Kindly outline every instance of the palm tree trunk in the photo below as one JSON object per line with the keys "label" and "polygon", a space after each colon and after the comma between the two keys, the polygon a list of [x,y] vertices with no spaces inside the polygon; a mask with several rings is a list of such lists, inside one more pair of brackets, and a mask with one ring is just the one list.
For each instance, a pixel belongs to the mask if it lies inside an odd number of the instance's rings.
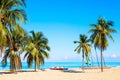
{"label": "palm tree trunk", "polygon": [[91,67],[93,67],[93,61],[92,52],[91,55]]}
{"label": "palm tree trunk", "polygon": [[99,64],[98,55],[96,50],[95,48],[96,57],[98,65],[99,68],[100,65]]}
{"label": "palm tree trunk", "polygon": [[103,72],[103,59],[102,48],[101,49],[101,72]]}
{"label": "palm tree trunk", "polygon": [[106,66],[104,56],[102,55],[103,56],[103,60],[104,66]]}
{"label": "palm tree trunk", "polygon": [[36,56],[35,59],[35,64],[34,62],[35,70],[33,71],[36,71]]}
{"label": "palm tree trunk", "polygon": [[14,72],[18,71],[17,70],[17,64],[16,55],[14,53],[14,64],[15,64],[14,68]]}
{"label": "palm tree trunk", "polygon": [[84,50],[82,48],[82,53],[83,51],[82,56],[82,71],[84,71]]}

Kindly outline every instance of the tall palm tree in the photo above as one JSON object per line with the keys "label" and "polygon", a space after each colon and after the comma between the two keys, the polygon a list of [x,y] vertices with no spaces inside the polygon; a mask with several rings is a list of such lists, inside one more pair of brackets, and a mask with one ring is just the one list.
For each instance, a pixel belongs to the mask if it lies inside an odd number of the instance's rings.
{"label": "tall palm tree", "polygon": [[25,59],[27,57],[28,68],[29,66],[30,68],[34,61],[35,70],[36,72],[36,65],[38,69],[40,68],[40,64],[44,64],[44,58],[48,58],[49,56],[48,50],[49,51],[50,51],[50,47],[48,45],[48,40],[44,37],[42,33],[40,32],[34,33],[36,32],[32,31],[31,30],[32,36],[29,36],[29,40],[28,40],[27,44],[24,49],[26,52],[24,56]]}
{"label": "tall palm tree", "polygon": [[78,55],[81,51],[82,49],[82,68],[84,72],[84,54],[86,56],[86,60],[88,64],[90,60],[89,57],[90,54],[88,54],[92,51],[91,50],[90,44],[87,44],[90,42],[90,38],[89,40],[86,35],[80,35],[80,37],[79,41],[74,41],[74,43],[78,43],[78,45],[74,51],[77,51]]}
{"label": "tall palm tree", "polygon": [[[1,38],[0,43],[0,49],[1,53],[5,53],[4,56],[3,60],[2,63],[3,61],[3,66],[5,66],[7,62],[7,57],[9,57],[12,71],[16,68],[14,67],[17,67],[18,62],[20,62],[20,58],[18,54],[17,54],[19,50],[20,45],[19,44],[21,43],[19,43],[21,40],[21,38],[20,38],[22,34],[23,36],[24,32],[19,32],[22,30],[23,30],[19,24],[21,23],[19,22],[24,23],[25,23],[26,19],[27,21],[26,15],[23,9],[25,6],[25,0],[0,0],[0,30],[2,34],[0,34]],[[17,41],[19,42],[16,42]]]}
{"label": "tall palm tree", "polygon": [[[3,50],[6,46],[7,44],[8,46],[8,43],[10,48],[11,46],[10,42],[11,44],[11,39],[10,32],[11,34],[11,29],[16,27],[21,25],[19,25],[20,22],[25,23],[25,22],[27,18],[25,13],[23,9],[24,6],[25,8],[25,0],[0,0],[0,26],[1,26],[0,30],[3,30],[4,34],[5,33],[3,38],[1,38],[5,40],[1,40],[1,43],[7,43],[3,45],[4,44],[0,44],[0,48],[2,52]],[[4,35],[2,34],[0,34],[0,35]]]}
{"label": "tall palm tree", "polygon": [[[18,27],[11,30],[12,31],[10,37],[11,35],[11,43],[12,41],[11,45],[12,43],[11,47],[7,46],[4,56],[2,61],[3,67],[6,67],[7,63],[7,59],[9,56],[10,62],[10,68],[12,72],[15,72],[16,70],[20,70],[22,66],[21,61],[20,55],[21,51],[20,48],[22,45],[22,44],[24,37],[25,33],[23,29],[20,27]],[[9,49],[10,48],[12,49]]]}
{"label": "tall palm tree", "polygon": [[98,18],[98,23],[96,24],[91,24],[91,25],[93,28],[88,31],[92,33],[91,38],[92,42],[96,48],[99,48],[101,53],[101,72],[103,72],[103,53],[102,52],[107,49],[108,45],[108,41],[107,38],[109,38],[113,40],[114,42],[114,40],[111,34],[112,33],[116,32],[117,31],[112,28],[113,24],[113,22],[111,21],[107,21],[103,18],[98,17],[100,18]]}

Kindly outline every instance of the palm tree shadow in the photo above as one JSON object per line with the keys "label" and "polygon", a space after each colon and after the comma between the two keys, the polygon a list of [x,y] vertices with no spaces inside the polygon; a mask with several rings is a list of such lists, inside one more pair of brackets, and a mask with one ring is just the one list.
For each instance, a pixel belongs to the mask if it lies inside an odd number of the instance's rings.
{"label": "palm tree shadow", "polygon": [[24,70],[20,71],[17,72],[36,72],[38,71],[30,70]]}
{"label": "palm tree shadow", "polygon": [[0,72],[0,75],[5,74],[16,74],[20,72],[20,73],[27,72],[35,72],[37,71],[27,70],[23,70],[23,71],[11,72]]}
{"label": "palm tree shadow", "polygon": [[17,73],[9,72],[0,72],[0,75],[5,74],[15,74]]}
{"label": "palm tree shadow", "polygon": [[64,70],[61,72],[70,73],[83,73],[85,72],[73,70]]}

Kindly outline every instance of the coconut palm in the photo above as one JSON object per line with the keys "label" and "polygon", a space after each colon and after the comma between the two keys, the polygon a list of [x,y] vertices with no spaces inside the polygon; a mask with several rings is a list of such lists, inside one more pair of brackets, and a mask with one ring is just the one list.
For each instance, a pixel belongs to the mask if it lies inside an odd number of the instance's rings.
{"label": "coconut palm", "polygon": [[84,54],[86,56],[86,60],[88,64],[90,60],[89,57],[90,54],[88,54],[92,51],[91,50],[90,44],[87,44],[90,42],[90,38],[89,40],[86,35],[82,35],[81,33],[79,41],[74,41],[74,43],[78,43],[78,45],[74,51],[77,51],[78,55],[81,51],[82,49],[82,68],[84,72]]}
{"label": "coconut palm", "polygon": [[2,66],[5,67],[6,67],[7,63],[7,59],[9,56],[10,62],[10,70],[11,72],[15,72],[17,69],[17,71],[21,69],[22,66],[20,57],[18,52],[16,52],[13,50],[9,51],[8,49],[7,51],[6,49],[5,54],[2,61]]}
{"label": "coconut palm", "polygon": [[[0,33],[1,38],[0,43],[0,49],[1,53],[5,53],[4,56],[3,60],[2,62],[4,67],[7,63],[7,58],[8,56],[10,60],[11,70],[11,71],[15,70],[17,68],[18,61],[20,64],[19,60],[20,62],[20,58],[18,54],[19,48],[20,47],[21,35],[25,34],[24,33],[24,31],[20,32],[22,30],[23,30],[19,24],[21,23],[19,22],[25,23],[26,19],[26,15],[23,9],[24,6],[25,8],[25,0],[0,0],[0,27],[1,35]],[[20,66],[18,67],[19,69],[20,67]]]}
{"label": "coconut palm", "polygon": [[34,61],[35,70],[36,72],[36,65],[38,69],[40,68],[40,64],[44,64],[44,58],[48,58],[49,57],[49,53],[47,51],[51,50],[50,49],[50,47],[48,45],[48,40],[44,37],[42,33],[40,32],[34,33],[36,32],[32,31],[31,30],[32,36],[29,36],[29,42],[28,40],[27,44],[24,49],[26,52],[24,56],[24,60],[27,56],[27,59],[28,67],[31,67]]}
{"label": "coconut palm", "polygon": [[1,21],[0,24],[0,56],[2,56],[2,52],[4,52],[4,48],[6,44],[6,37],[7,33],[6,32],[7,30],[3,27]]}
{"label": "coconut palm", "polygon": [[11,44],[11,39],[10,32],[11,34],[11,29],[16,27],[21,25],[19,25],[20,22],[24,23],[26,20],[26,15],[23,9],[21,8],[24,7],[25,7],[25,1],[23,0],[0,0],[0,30],[3,30],[1,31],[5,33],[3,34],[1,34],[0,33],[0,37],[2,35],[2,37],[4,34],[4,37],[3,37],[2,38],[0,43],[4,43],[5,44],[0,44],[0,48],[2,52],[6,47],[7,44],[8,46],[8,43],[10,48],[11,46],[10,42]]}
{"label": "coconut palm", "polygon": [[[20,70],[22,66],[21,61],[20,55],[21,51],[20,53],[20,48],[22,45],[22,44],[24,37],[25,33],[23,29],[20,27],[18,27],[15,29],[10,30],[12,31],[10,37],[11,35],[11,43],[9,44],[12,44],[11,47],[7,46],[4,56],[2,61],[3,67],[6,67],[7,63],[7,58],[11,59],[10,60],[10,70],[13,72],[17,70]],[[10,48],[12,49],[9,49]]]}
{"label": "coconut palm", "polygon": [[96,24],[91,24],[91,25],[93,28],[88,31],[92,33],[91,38],[92,43],[94,44],[95,48],[99,48],[101,53],[101,72],[103,72],[103,53],[102,52],[107,49],[108,45],[108,41],[107,38],[109,38],[113,40],[114,42],[114,40],[111,34],[112,33],[116,32],[117,31],[112,28],[113,24],[113,22],[111,21],[107,21],[103,18],[98,17],[100,18],[98,18],[98,23]]}

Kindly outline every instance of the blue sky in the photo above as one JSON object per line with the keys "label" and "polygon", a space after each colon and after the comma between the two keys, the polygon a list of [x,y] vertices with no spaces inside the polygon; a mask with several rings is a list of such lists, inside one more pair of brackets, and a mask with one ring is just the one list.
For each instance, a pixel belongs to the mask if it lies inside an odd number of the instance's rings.
{"label": "blue sky", "polygon": [[[51,48],[50,57],[47,61],[81,61],[81,54],[78,55],[74,50],[77,45],[76,45],[72,42],[79,39],[79,34],[85,34],[89,36],[91,35],[87,33],[90,28],[89,24],[92,23],[97,23],[97,20],[98,16],[104,17],[107,20],[111,20],[115,22],[114,29],[118,30],[116,34],[113,34],[115,40],[114,44],[113,42],[109,40],[109,45],[108,49],[104,52],[104,54],[106,61],[120,61],[119,57],[120,57],[120,14],[120,10],[119,0],[76,0],[36,0],[38,1],[27,0],[27,7],[25,10],[28,16],[28,20],[26,24],[23,26],[26,31],[28,32],[32,30],[33,30],[36,32],[40,31],[43,32],[44,36],[48,38],[49,40],[49,44]],[[94,50],[92,50],[92,54],[94,59],[95,59],[95,54]]]}

